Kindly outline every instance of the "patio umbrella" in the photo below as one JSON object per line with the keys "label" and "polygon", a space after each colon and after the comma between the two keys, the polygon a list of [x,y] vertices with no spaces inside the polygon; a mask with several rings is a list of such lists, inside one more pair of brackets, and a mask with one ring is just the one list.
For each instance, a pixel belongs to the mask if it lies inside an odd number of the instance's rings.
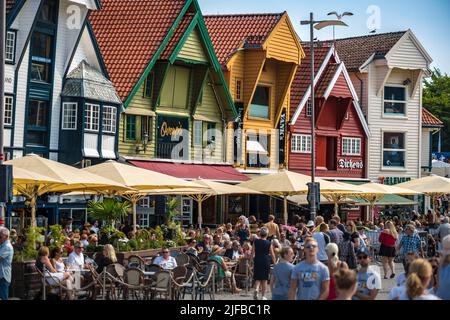
{"label": "patio umbrella", "polygon": [[213,196],[227,195],[248,194],[261,194],[260,192],[239,186],[240,185],[232,185],[213,181],[209,180],[199,179],[192,182],[203,187],[203,189],[187,189],[165,190],[159,190],[155,193],[150,192],[150,194],[180,195],[184,195],[189,197],[198,203],[198,223],[201,229],[202,221],[202,203],[208,199]]}
{"label": "patio umbrella", "polygon": [[358,186],[364,191],[358,196],[369,202],[370,206],[369,213],[369,220],[373,223],[374,214],[373,209],[374,211],[374,206],[376,201],[378,201],[386,195],[418,195],[422,193],[416,191],[396,186],[387,185],[375,183],[368,183]]}
{"label": "patio umbrella", "polygon": [[89,189],[100,191],[130,190],[125,186],[105,178],[85,172],[76,168],[31,154],[24,157],[8,161],[4,163],[13,166],[13,176],[15,170],[25,169],[32,173],[52,179],[51,183],[46,182],[46,178],[31,185],[27,190],[16,183],[16,190],[20,189],[23,194],[30,198],[31,208],[31,215],[32,226],[36,227],[36,220],[35,218],[37,197],[49,192],[62,192]]}
{"label": "patio umbrella", "polygon": [[396,185],[396,186],[413,190],[417,191],[433,198],[433,207],[435,202],[435,198],[446,194],[450,194],[450,179],[434,175],[433,175],[422,178],[413,180],[403,183]]}
{"label": "patio umbrella", "polygon": [[[295,195],[304,194],[308,194],[308,187],[307,183],[311,182],[311,177],[302,174],[296,173],[287,170],[283,170],[277,173],[261,176],[249,181],[239,184],[239,186],[258,191],[264,194],[279,196],[284,197],[284,223],[287,224],[288,216],[287,201],[287,197]],[[348,186],[342,186],[335,183],[317,178],[315,181],[320,183],[320,187],[321,193],[330,192],[343,191],[348,190]]]}
{"label": "patio umbrella", "polygon": [[124,198],[131,202],[133,207],[133,229],[136,233],[136,210],[137,202],[148,194],[141,191],[145,190],[160,189],[194,188],[195,189],[204,188],[192,182],[191,182],[150,170],[140,168],[127,164],[120,163],[115,161],[107,161],[107,162],[97,165],[89,167],[83,169],[83,171],[90,172],[109,179],[133,189],[132,191],[126,191],[118,193]]}

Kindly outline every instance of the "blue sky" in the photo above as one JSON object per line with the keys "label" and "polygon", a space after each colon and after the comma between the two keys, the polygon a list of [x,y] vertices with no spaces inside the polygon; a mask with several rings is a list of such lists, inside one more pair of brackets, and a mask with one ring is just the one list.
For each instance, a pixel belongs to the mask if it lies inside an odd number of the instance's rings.
{"label": "blue sky", "polygon": [[[367,26],[367,22],[371,14],[367,13],[368,8],[373,5],[379,7],[380,27],[376,32],[381,33],[411,29],[434,60],[433,66],[450,75],[450,0],[444,0],[312,0],[308,1],[302,0],[198,0],[204,14],[248,13],[277,12],[287,11],[297,32],[302,40],[309,40],[309,26],[300,26],[299,20],[309,19],[309,12],[314,12],[316,19],[327,19],[327,12],[334,11],[341,13],[348,10],[355,14],[351,17],[344,17],[344,21],[348,23],[350,27],[336,27],[336,38],[364,35],[368,34],[370,30]],[[333,39],[332,26],[315,33],[320,40]]]}

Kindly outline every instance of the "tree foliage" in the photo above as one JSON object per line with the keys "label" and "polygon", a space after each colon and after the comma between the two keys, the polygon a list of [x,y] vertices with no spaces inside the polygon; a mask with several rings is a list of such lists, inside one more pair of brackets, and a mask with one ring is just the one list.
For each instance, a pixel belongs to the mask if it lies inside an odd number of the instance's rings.
{"label": "tree foliage", "polygon": [[450,152],[450,78],[446,73],[442,73],[439,69],[434,69],[430,80],[424,79],[423,106],[436,116],[444,123],[444,127],[442,130],[442,151]]}

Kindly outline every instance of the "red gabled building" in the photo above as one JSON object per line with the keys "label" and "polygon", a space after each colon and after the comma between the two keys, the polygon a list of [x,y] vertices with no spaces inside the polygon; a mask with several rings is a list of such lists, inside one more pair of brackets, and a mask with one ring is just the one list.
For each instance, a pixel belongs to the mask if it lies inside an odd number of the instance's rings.
{"label": "red gabled building", "polygon": [[[366,178],[366,142],[369,135],[369,129],[359,104],[359,100],[343,62],[339,58],[333,46],[324,45],[315,47],[315,69],[316,79],[315,83],[316,151],[316,172],[317,176],[342,180],[357,180]],[[310,47],[304,46],[306,56],[298,70],[294,81],[291,93],[291,108],[289,125],[289,137],[290,141],[288,162],[289,170],[311,175],[311,115],[310,92]]]}

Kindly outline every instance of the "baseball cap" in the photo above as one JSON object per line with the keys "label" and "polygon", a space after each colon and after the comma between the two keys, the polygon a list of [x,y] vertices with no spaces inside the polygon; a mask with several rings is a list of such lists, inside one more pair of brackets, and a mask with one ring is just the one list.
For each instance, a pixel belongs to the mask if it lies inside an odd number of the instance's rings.
{"label": "baseball cap", "polygon": [[369,250],[365,247],[362,247],[358,249],[356,253],[356,255],[364,254],[365,255],[370,256],[370,254]]}

